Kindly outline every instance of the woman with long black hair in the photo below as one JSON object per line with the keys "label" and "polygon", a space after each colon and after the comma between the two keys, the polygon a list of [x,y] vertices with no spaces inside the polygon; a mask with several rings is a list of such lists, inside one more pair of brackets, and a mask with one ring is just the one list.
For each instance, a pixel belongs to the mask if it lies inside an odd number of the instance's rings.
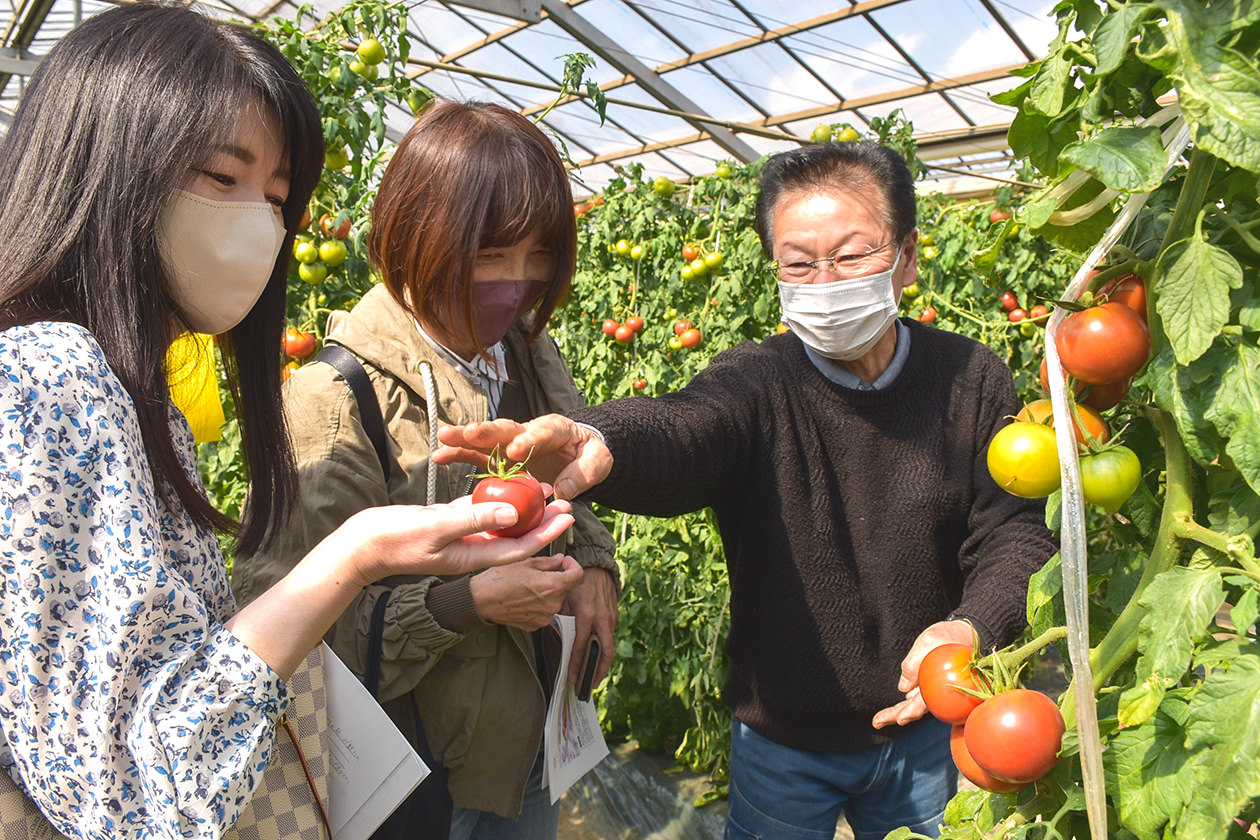
{"label": "woman with long black hair", "polygon": [[[288,259],[294,231],[319,176],[323,153],[319,115],[310,93],[278,52],[244,28],[219,22],[185,8],[144,3],[115,8],[82,23],[49,52],[32,78],[0,150],[0,573],[0,764],[60,831],[72,837],[218,837],[248,803],[290,694],[284,682],[361,589],[384,576],[459,572],[528,558],[572,524],[566,505],[553,505],[540,528],[517,539],[492,539],[478,532],[516,521],[507,505],[399,506],[366,510],[314,547],[292,571],[245,609],[236,610],[214,529],[234,530],[241,550],[257,550],[295,504],[296,473],[280,407],[280,348]],[[240,526],[214,509],[202,490],[188,424],[170,402],[164,360],[171,341],[186,330],[217,334],[241,421],[251,488]]]}

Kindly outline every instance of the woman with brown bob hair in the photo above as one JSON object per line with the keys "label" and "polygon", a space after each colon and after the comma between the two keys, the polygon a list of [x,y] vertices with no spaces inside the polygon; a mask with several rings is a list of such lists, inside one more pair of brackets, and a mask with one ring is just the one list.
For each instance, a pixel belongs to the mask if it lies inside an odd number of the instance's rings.
{"label": "woman with brown bob hair", "polygon": [[[247,601],[289,571],[295,561],[355,512],[379,504],[445,501],[468,493],[474,481],[468,465],[439,466],[429,462],[438,427],[499,418],[519,420],[575,409],[584,403],[553,340],[545,332],[547,319],[569,288],[576,260],[576,232],[568,177],[551,141],[522,115],[493,104],[443,102],[424,113],[406,134],[384,173],[372,213],[368,255],[384,280],[351,310],[329,318],[325,343],[349,350],[366,369],[388,433],[384,458],[378,458],[346,379],[329,365],[307,364],[289,377],[286,394],[303,504],[266,554],[237,557],[233,582],[239,597]],[[333,648],[362,677],[367,677],[373,611],[384,603],[378,698],[402,731],[426,742],[445,770],[454,807],[451,838],[555,838],[559,810],[541,784],[541,742],[550,676],[536,662],[534,637],[558,611],[576,616],[578,651],[593,634],[602,644],[597,683],[608,670],[617,615],[618,584],[611,537],[588,507],[574,503],[575,525],[560,556],[532,558],[472,576],[400,578],[367,587],[328,635]]]}

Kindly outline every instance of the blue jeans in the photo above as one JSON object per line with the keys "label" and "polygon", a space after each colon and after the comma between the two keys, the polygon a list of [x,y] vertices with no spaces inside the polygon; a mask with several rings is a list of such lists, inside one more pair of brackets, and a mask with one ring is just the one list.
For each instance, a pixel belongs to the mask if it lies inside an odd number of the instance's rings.
{"label": "blue jeans", "polygon": [[949,751],[950,727],[934,719],[925,720],[913,731],[886,744],[852,752],[822,753],[791,748],[763,737],[737,719],[733,719],[728,823],[725,840],[833,840],[842,810],[857,840],[882,840],[887,833],[904,825],[925,836],[938,837],[945,806],[957,789],[958,774]]}
{"label": "blue jeans", "polygon": [[544,759],[541,750],[526,783],[521,813],[515,820],[482,811],[456,808],[453,814],[449,840],[555,840],[558,831],[559,803],[553,806],[550,801],[550,791],[541,787]]}

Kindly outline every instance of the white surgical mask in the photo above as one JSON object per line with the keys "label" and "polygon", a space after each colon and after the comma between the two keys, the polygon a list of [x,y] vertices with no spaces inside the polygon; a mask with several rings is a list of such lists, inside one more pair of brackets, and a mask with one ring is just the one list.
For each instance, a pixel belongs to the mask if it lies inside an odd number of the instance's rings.
{"label": "white surgical mask", "polygon": [[897,316],[897,303],[894,296],[892,279],[898,268],[901,252],[899,247],[892,267],[886,271],[859,278],[815,284],[778,283],[783,320],[804,343],[822,355],[836,360],[851,361],[860,358],[873,348]]}
{"label": "white surgical mask", "polygon": [[177,189],[164,209],[159,224],[157,235],[163,265],[172,283],[171,291],[182,316],[193,331],[208,334],[219,334],[232,329],[248,314],[262,293],[273,271],[286,232],[271,204],[262,202],[226,202],[213,200]]}

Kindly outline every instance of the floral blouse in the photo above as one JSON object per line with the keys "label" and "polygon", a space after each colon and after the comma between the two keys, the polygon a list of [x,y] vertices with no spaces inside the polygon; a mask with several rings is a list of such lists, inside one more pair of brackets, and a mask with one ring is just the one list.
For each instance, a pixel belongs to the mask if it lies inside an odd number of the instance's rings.
{"label": "floral blouse", "polygon": [[[217,837],[236,818],[257,784],[289,694],[277,675],[222,625],[236,609],[214,532],[195,526],[184,510],[167,507],[156,494],[133,405],[91,334],[73,323],[39,323],[0,331],[0,657],[0,764],[31,796],[58,830],[73,838]],[[171,432],[187,474],[198,482],[192,436],[182,415],[172,407]]]}

